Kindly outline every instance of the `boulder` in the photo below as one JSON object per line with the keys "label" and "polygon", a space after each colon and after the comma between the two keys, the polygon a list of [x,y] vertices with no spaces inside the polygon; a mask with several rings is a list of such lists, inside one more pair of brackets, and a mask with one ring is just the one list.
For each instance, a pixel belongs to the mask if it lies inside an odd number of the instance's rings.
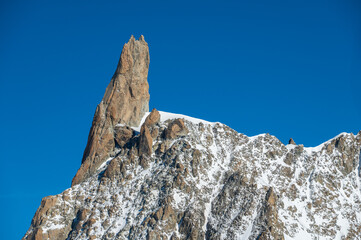
{"label": "boulder", "polygon": [[123,147],[125,144],[129,142],[129,140],[133,137],[134,133],[133,129],[129,128],[131,127],[120,125],[121,126],[117,125],[119,126],[115,126],[114,130],[115,136],[114,135],[116,143],[120,146],[118,147]]}
{"label": "boulder", "polygon": [[176,119],[169,123],[164,135],[165,139],[174,139],[179,136],[183,136],[187,135],[188,131],[188,130],[185,125],[183,119]]}
{"label": "boulder", "polygon": [[150,133],[149,129],[144,123],[141,128],[141,130],[139,138],[139,156],[143,155],[150,156],[152,153],[152,148],[153,140]]}
{"label": "boulder", "polygon": [[154,125],[160,121],[160,114],[154,107],[153,110],[151,112],[147,117],[144,123],[147,127],[150,127]]}
{"label": "boulder", "polygon": [[290,139],[288,143],[289,144],[296,145],[295,141],[291,138]]}

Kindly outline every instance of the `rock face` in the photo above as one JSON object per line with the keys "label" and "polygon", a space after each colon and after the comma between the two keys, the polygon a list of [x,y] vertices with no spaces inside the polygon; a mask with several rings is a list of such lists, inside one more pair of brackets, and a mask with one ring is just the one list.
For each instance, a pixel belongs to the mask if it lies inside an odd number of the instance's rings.
{"label": "rock face", "polygon": [[[273,136],[266,134],[250,137],[240,133],[221,123],[213,123],[181,115],[162,112],[154,109],[136,119],[143,119],[136,127],[119,116],[118,120],[112,118],[102,102],[93,122],[95,141],[93,158],[87,157],[82,163],[89,168],[69,189],[58,195],[44,198],[38,210],[24,239],[173,239],[304,239],[358,239],[361,234],[361,134],[343,133],[317,147],[311,148],[293,144],[285,145]],[[131,39],[134,43],[145,44]],[[89,158],[91,164],[85,165]],[[105,142],[99,140],[109,139]]]}
{"label": "rock face", "polygon": [[174,121],[170,122],[164,134],[166,139],[174,139],[178,136],[186,135],[188,131],[187,130],[182,119],[177,119]]}
{"label": "rock face", "polygon": [[295,141],[291,138],[290,139],[288,143],[291,144],[296,145]]}
{"label": "rock face", "polygon": [[123,135],[126,129],[116,128],[119,123],[128,126],[138,126],[144,114],[149,111],[149,86],[147,80],[149,65],[149,52],[148,45],[145,41],[142,35],[138,41],[132,36],[129,41],[124,45],[116,71],[107,88],[101,103],[97,106],[89,136],[87,145],[83,155],[82,164],[75,177],[73,178],[72,185],[78,184],[93,174],[96,169],[108,158],[115,155],[115,150],[116,144],[123,145],[131,136],[130,130]]}

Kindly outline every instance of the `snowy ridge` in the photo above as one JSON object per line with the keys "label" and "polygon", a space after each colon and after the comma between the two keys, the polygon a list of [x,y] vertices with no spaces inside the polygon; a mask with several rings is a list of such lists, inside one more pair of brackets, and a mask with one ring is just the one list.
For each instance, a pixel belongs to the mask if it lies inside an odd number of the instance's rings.
{"label": "snowy ridge", "polygon": [[307,151],[308,154],[312,154],[312,152],[318,152],[326,145],[332,142],[333,140],[346,135],[349,133],[344,132],[342,133],[341,133],[329,140],[315,147],[307,147],[303,148]]}
{"label": "snowy ridge", "polygon": [[[142,157],[131,154],[133,149],[122,149],[116,156],[105,161],[96,174],[84,182],[56,196],[58,200],[50,212],[55,213],[44,217],[43,232],[61,228],[68,229],[68,239],[150,239],[198,239],[262,239],[266,236],[270,239],[346,239],[359,239],[361,228],[361,197],[360,162],[361,134],[342,133],[332,139],[313,148],[306,148],[301,145],[284,145],[276,137],[266,134],[249,137],[239,133],[221,123],[213,123],[179,114],[160,112],[161,121],[149,130],[153,133],[153,151],[146,164],[141,166]],[[188,133],[173,139],[164,139],[162,133],[173,119],[183,118]],[[120,161],[114,177],[103,177],[104,173],[113,161]],[[141,125],[132,129],[138,132],[148,113],[145,113]],[[30,228],[27,234],[31,234],[35,229]]]}
{"label": "snowy ridge", "polygon": [[[177,118],[184,119],[195,124],[201,123],[206,124],[214,124],[216,123],[209,122],[201,119],[195,118],[185,115],[167,112],[161,111],[159,111],[161,118],[160,117],[160,122],[164,122],[168,120],[177,119]],[[150,112],[146,112],[141,121],[138,127],[132,127],[132,129],[138,132],[140,132],[140,129],[148,115],[150,114]],[[117,126],[124,126],[124,124],[117,124]]]}

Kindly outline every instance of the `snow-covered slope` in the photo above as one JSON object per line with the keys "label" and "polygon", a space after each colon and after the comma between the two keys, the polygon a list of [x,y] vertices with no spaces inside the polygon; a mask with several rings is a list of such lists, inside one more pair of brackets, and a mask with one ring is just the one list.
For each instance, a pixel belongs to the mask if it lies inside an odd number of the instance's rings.
{"label": "snow-covered slope", "polygon": [[[360,239],[361,231],[361,198],[360,165],[361,134],[343,133],[315,148],[306,148],[301,145],[284,145],[276,137],[266,134],[250,137],[237,132],[222,123],[213,123],[183,115],[160,112],[160,120],[148,126],[151,139],[151,155],[140,154],[142,133],[141,126],[133,128],[133,137],[122,147],[118,147],[116,153],[102,164],[96,173],[85,181],[66,190],[61,194],[44,198],[24,239],[224,239]],[[148,112],[143,118],[141,125],[145,122]]]}

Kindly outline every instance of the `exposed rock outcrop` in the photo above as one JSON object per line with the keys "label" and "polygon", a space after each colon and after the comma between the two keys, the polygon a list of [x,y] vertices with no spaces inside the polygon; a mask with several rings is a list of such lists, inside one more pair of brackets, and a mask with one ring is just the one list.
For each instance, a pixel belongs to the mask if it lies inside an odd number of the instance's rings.
{"label": "exposed rock outcrop", "polygon": [[153,128],[155,124],[157,124],[160,120],[160,115],[158,111],[154,108],[150,114],[148,115],[143,124],[140,131],[139,140],[138,151],[140,158],[141,156],[140,162],[142,167],[145,168],[147,167],[149,163],[148,158],[152,153],[153,141],[153,137],[155,138],[158,134],[158,130],[157,128]]}
{"label": "exposed rock outcrop", "polygon": [[290,138],[289,142],[287,143],[289,144],[296,145],[295,140],[294,142],[293,138]]}
{"label": "exposed rock outcrop", "polygon": [[267,191],[267,193],[265,199],[265,203],[262,210],[260,215],[261,225],[263,228],[257,239],[262,240],[272,240],[270,239],[279,240],[284,240],[284,231],[283,226],[280,222],[278,218],[277,201],[277,197],[272,187]]}
{"label": "exposed rock outcrop", "polygon": [[141,128],[141,130],[139,140],[139,155],[145,155],[150,156],[152,153],[152,146],[153,140],[150,133],[148,126],[144,125]]}
{"label": "exposed rock outcrop", "polygon": [[121,172],[123,163],[121,161],[119,158],[113,158],[115,159],[111,160],[104,173],[103,176],[108,178],[112,178],[116,176],[119,176]]}
{"label": "exposed rock outcrop", "polygon": [[[31,225],[35,227],[33,230],[25,239],[37,240],[58,239],[66,239],[71,229],[72,220],[73,216],[69,218],[65,219],[56,219],[56,217],[63,212],[66,212],[70,209],[68,205],[64,205],[59,207],[58,205],[62,203],[70,200],[69,195],[69,191],[64,191],[61,195],[45,197],[42,199],[41,204],[34,216]],[[49,218],[54,220],[52,227],[48,225],[48,220]]]}
{"label": "exposed rock outcrop", "polygon": [[135,135],[134,130],[127,126],[120,126],[118,125],[114,127],[114,136],[116,144],[118,144],[119,147],[123,147],[126,143],[128,143],[130,139]]}
{"label": "exposed rock outcrop", "polygon": [[145,41],[142,35],[138,41],[132,36],[129,41],[124,45],[116,71],[107,88],[101,103],[97,106],[88,139],[88,142],[82,160],[82,165],[73,179],[72,186],[78,184],[88,177],[92,175],[94,172],[103,162],[114,154],[116,143],[122,146],[130,138],[132,134],[130,130],[126,128],[120,128],[116,125],[121,124],[128,126],[138,126],[145,112],[149,111],[149,86],[147,80],[149,64],[149,52],[148,45]]}
{"label": "exposed rock outcrop", "polygon": [[146,127],[150,127],[152,126],[160,121],[160,113],[154,108],[151,112],[147,117],[145,120],[144,125],[148,126]]}
{"label": "exposed rock outcrop", "polygon": [[178,136],[183,136],[187,134],[188,132],[183,120],[181,119],[175,119],[175,120],[169,123],[168,127],[165,131],[165,135],[164,133],[166,139],[173,139],[177,137]]}

